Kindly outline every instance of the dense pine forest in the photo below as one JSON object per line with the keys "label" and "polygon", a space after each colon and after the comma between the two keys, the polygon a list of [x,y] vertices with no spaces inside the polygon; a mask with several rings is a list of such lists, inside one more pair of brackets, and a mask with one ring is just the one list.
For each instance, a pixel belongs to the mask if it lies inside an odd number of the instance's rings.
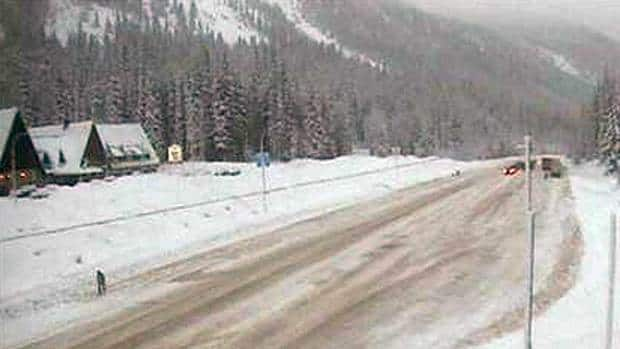
{"label": "dense pine forest", "polygon": [[[331,10],[317,8],[317,2],[304,5],[314,10],[314,20],[369,53],[372,59],[382,64],[373,64],[346,53],[338,46],[316,42],[299,32],[278,7],[256,0],[226,0],[244,22],[256,30],[259,36],[231,44],[200,21],[195,3],[187,9],[177,0],[150,0],[151,17],[143,11],[143,1],[114,1],[114,19],[86,18],[65,42],[44,30],[46,9],[42,2],[3,1],[0,7],[2,28],[0,64],[8,68],[0,74],[0,107],[18,105],[31,126],[83,120],[142,123],[160,154],[172,143],[182,145],[188,160],[246,161],[260,148],[262,140],[274,158],[284,160],[301,157],[327,158],[350,153],[355,146],[369,147],[379,155],[395,145],[408,154],[450,156],[460,158],[487,158],[514,154],[523,134],[532,133],[539,141],[539,151],[567,152],[585,157],[594,153],[600,140],[603,105],[591,106],[588,86],[564,79],[558,92],[532,83],[542,70],[527,74],[525,57],[505,53],[509,48],[503,39],[490,35],[484,39],[499,44],[478,57],[468,47],[453,43],[449,50],[432,49],[430,39],[413,41],[414,33],[404,32],[404,37],[396,37],[373,17],[364,18],[365,13],[355,14],[364,20],[357,32],[339,28]],[[414,23],[421,21],[441,36],[463,29],[456,23],[453,28],[414,9],[400,13],[386,6],[390,19]],[[478,72],[459,67],[448,52],[458,52],[466,63],[481,66]],[[82,25],[101,27],[104,37],[85,34]],[[373,47],[367,44],[373,36],[377,44]],[[467,25],[476,34],[483,29]],[[94,3],[107,3],[101,0],[83,0]]]}

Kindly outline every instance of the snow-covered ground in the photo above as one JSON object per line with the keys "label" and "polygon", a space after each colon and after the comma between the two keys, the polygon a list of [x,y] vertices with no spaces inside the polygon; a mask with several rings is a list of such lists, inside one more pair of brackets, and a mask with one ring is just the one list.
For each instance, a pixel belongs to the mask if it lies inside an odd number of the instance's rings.
{"label": "snow-covered ground", "polygon": [[332,44],[342,49],[344,54],[348,57],[352,56],[352,51],[342,47],[336,39],[325,34],[318,28],[307,21],[301,10],[301,5],[298,0],[261,0],[264,2],[272,5],[276,5],[280,7],[288,20],[295,24],[296,28],[313,40],[328,45]]}
{"label": "snow-covered ground", "polygon": [[569,59],[562,55],[556,52],[543,47],[538,47],[539,56],[544,60],[552,64],[557,68],[563,72],[567,74],[578,78],[585,82],[590,84],[594,84],[596,79],[592,77],[592,74],[580,70],[571,63]]}
{"label": "snow-covered ground", "polygon": [[[93,35],[101,40],[104,38],[106,20],[113,24],[116,20],[115,9],[93,3],[87,3],[76,0],[50,0],[50,10],[46,22],[45,31],[47,35],[56,35],[62,44],[65,46],[70,35],[77,32],[80,22],[82,23],[82,30],[88,35]],[[182,5],[187,17],[193,2],[196,4],[198,22],[215,33],[221,33],[224,41],[231,45],[236,43],[240,39],[250,40],[253,36],[259,39],[260,35],[253,25],[244,21],[236,10],[231,7],[229,2],[225,0],[177,0]],[[346,58],[353,58],[374,68],[383,69],[382,65],[365,54],[357,52],[340,44],[337,39],[327,34],[307,20],[302,11],[301,6],[298,0],[260,0],[268,4],[279,6],[287,18],[302,33],[312,40],[328,45],[332,44],[339,49]],[[167,9],[168,15],[169,27],[173,29],[176,27],[177,18],[171,2]],[[152,17],[151,0],[143,0],[143,13]],[[130,14],[129,19],[133,19]],[[166,24],[162,22],[162,27]]]}
{"label": "snow-covered ground", "polygon": [[337,49],[341,50],[342,54],[347,58],[355,58],[362,63],[367,64],[374,68],[384,69],[381,64],[364,54],[356,52],[353,50],[344,46],[334,37],[326,34],[319,28],[308,21],[302,11],[300,1],[298,0],[261,0],[264,2],[273,5],[279,6],[289,21],[293,23],[298,30],[314,41],[328,45],[334,45]]}
{"label": "snow-covered ground", "polygon": [[[397,157],[379,158],[357,155],[327,161],[297,160],[286,164],[275,163],[267,171],[267,181],[270,192],[267,197],[267,212],[263,210],[261,190],[261,170],[252,164],[192,163],[176,166],[164,166],[158,173],[118,178],[113,181],[100,180],[71,187],[49,187],[50,197],[43,199],[0,199],[2,226],[0,233],[0,318],[3,323],[3,339],[8,343],[28,339],[46,329],[78,318],[87,306],[72,298],[71,291],[90,282],[95,268],[102,268],[115,280],[187,255],[211,248],[365,200],[425,181],[449,175],[456,167],[465,170],[483,166],[496,166],[495,162],[464,163],[434,158]],[[221,177],[213,174],[224,167],[241,169],[241,175],[236,177]]]}
{"label": "snow-covered ground", "polygon": [[[83,21],[82,28],[87,35],[93,35],[102,41],[105,31],[105,23],[109,20],[112,25],[115,21],[115,15],[112,9],[94,4],[90,4],[87,6],[80,6],[76,4],[75,0],[51,0],[49,4],[49,12],[45,27],[45,31],[48,36],[53,34],[56,35],[60,42],[65,45],[71,33],[77,32],[80,21]],[[94,19],[98,16],[99,23]]]}
{"label": "snow-covered ground", "polygon": [[[567,349],[604,348],[607,303],[610,224],[610,212],[620,212],[620,190],[611,179],[601,175],[603,169],[591,164],[571,168],[570,177],[572,190],[585,244],[585,250],[576,285],[545,313],[535,319],[533,347],[543,349]],[[481,349],[507,349],[523,347],[523,335],[520,331],[499,339],[480,348]],[[615,341],[614,348],[620,348],[620,296],[616,292],[615,331]],[[620,276],[616,281],[616,290],[620,289]]]}
{"label": "snow-covered ground", "polygon": [[[94,35],[101,40],[105,32],[105,24],[108,19],[112,25],[116,20],[115,12],[112,8],[90,3],[81,2],[77,0],[50,0],[50,9],[45,27],[46,35],[56,34],[62,44],[66,44],[68,38],[71,33],[77,32],[80,21],[82,21],[82,28],[87,35]],[[229,6],[228,1],[220,0],[179,0],[179,4],[182,4],[187,17],[193,1],[195,2],[197,10],[197,19],[202,25],[207,27],[214,32],[222,34],[224,40],[229,44],[235,44],[239,38],[248,40],[252,37],[259,37],[257,31],[251,26],[246,24],[235,10]],[[175,28],[177,19],[171,1],[167,10],[169,14],[170,28]],[[150,0],[143,1],[144,13],[150,16],[152,14]],[[94,20],[98,15],[98,23]]]}

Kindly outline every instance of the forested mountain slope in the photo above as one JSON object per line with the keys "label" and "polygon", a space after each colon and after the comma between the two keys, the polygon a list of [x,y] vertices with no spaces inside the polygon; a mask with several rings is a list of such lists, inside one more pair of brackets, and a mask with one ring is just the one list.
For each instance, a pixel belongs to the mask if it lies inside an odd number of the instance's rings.
{"label": "forested mountain slope", "polygon": [[262,136],[276,158],[329,157],[349,152],[354,143],[380,149],[399,145],[408,152],[466,157],[485,157],[511,154],[524,133],[531,131],[540,141],[540,149],[565,150],[574,140],[583,122],[579,119],[580,105],[591,97],[591,81],[516,43],[496,31],[403,7],[392,1],[348,0],[305,1],[285,0],[47,0],[33,3],[8,0],[2,2],[0,22],[5,38],[1,43],[2,63],[10,68],[0,73],[0,107],[18,104],[31,124],[40,125],[69,120],[95,119],[109,122],[142,121],[160,151],[173,142],[183,144],[190,159],[244,160],[259,147]]}

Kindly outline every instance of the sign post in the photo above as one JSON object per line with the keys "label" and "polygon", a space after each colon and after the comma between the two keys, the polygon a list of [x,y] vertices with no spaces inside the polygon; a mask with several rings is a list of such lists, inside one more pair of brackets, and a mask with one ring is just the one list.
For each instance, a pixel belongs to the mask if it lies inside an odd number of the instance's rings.
{"label": "sign post", "polygon": [[609,274],[608,297],[607,318],[606,349],[613,349],[614,316],[615,303],[614,299],[615,295],[615,283],[616,265],[617,243],[617,216],[612,212],[610,222],[610,243],[609,266]]}
{"label": "sign post", "polygon": [[535,254],[535,213],[531,211],[528,211],[528,239],[529,251],[527,273],[527,289],[528,299],[526,319],[525,346],[526,349],[532,349],[533,316],[534,300],[534,276]]}
{"label": "sign post", "polygon": [[525,155],[526,175],[527,197],[527,210],[532,212],[532,178],[531,157],[531,153],[532,147],[531,136],[525,136]]}
{"label": "sign post", "polygon": [[260,152],[257,156],[256,160],[257,162],[257,166],[261,167],[262,173],[262,193],[263,209],[266,214],[267,210],[267,195],[266,172],[266,167],[270,166],[270,159],[269,154],[264,151],[265,132],[264,131],[261,137]]}
{"label": "sign post", "polygon": [[535,252],[535,214],[532,209],[532,189],[531,146],[532,148],[531,136],[525,136],[525,157],[527,201],[527,217],[528,251],[527,274],[527,295],[528,303],[526,309],[525,344],[525,349],[532,349],[532,336],[533,318],[534,296],[534,274]]}

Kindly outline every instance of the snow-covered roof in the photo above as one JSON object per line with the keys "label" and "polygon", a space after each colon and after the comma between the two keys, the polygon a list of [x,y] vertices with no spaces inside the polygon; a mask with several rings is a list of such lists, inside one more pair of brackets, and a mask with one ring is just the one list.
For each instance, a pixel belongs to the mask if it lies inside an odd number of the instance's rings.
{"label": "snow-covered roof", "polygon": [[89,121],[88,122],[70,123],[65,129],[64,125],[56,125],[33,128],[29,131],[39,158],[45,167],[50,166],[45,170],[55,175],[63,175],[80,174],[101,172],[103,169],[96,167],[89,167],[82,161],[84,156],[93,123]]}
{"label": "snow-covered roof", "polygon": [[12,125],[18,110],[17,108],[11,108],[7,109],[0,110],[0,158],[3,155],[10,135]]}
{"label": "snow-covered roof", "polygon": [[108,158],[114,162],[135,163],[138,165],[157,165],[159,161],[158,157],[143,128],[137,123],[128,123],[124,124],[97,124],[96,128]]}

